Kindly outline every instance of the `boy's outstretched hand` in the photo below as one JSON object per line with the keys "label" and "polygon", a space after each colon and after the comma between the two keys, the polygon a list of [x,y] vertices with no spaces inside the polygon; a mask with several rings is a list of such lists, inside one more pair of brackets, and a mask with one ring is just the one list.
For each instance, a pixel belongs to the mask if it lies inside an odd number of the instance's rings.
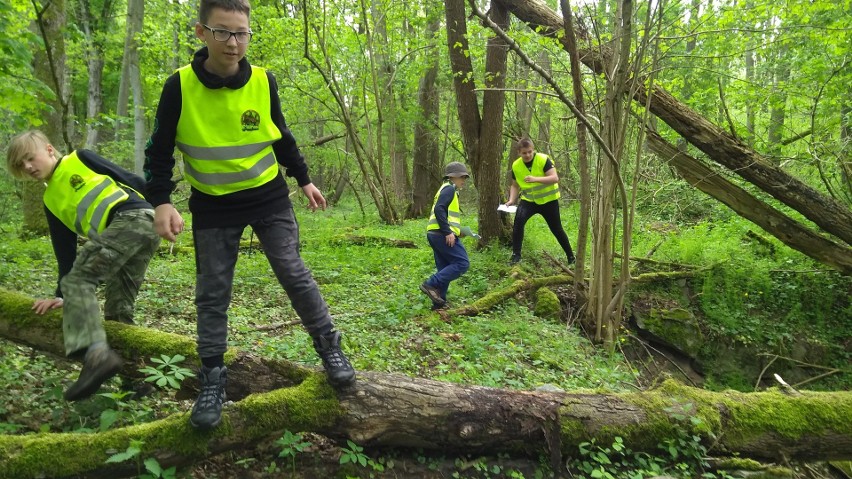
{"label": "boy's outstretched hand", "polygon": [[301,187],[303,192],[309,201],[308,207],[312,212],[319,208],[325,210],[327,206],[327,203],[321,192],[311,182]]}
{"label": "boy's outstretched hand", "polygon": [[62,307],[64,303],[63,298],[57,298],[43,299],[37,300],[32,307],[32,310],[36,312],[37,314],[42,315],[50,310],[60,308]]}
{"label": "boy's outstretched hand", "polygon": [[171,242],[175,242],[177,234],[181,233],[184,227],[184,221],[181,216],[171,203],[167,203],[155,207],[154,228],[159,236]]}

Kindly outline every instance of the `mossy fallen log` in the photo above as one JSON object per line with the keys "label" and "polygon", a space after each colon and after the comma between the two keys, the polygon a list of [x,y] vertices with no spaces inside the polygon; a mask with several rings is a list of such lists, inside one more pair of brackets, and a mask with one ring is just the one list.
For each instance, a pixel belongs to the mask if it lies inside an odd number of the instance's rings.
{"label": "mossy fallen log", "polygon": [[378,236],[370,236],[350,234],[346,234],[330,239],[333,244],[345,245],[349,244],[353,245],[366,246],[393,247],[397,248],[412,249],[418,248],[415,242],[408,240],[404,240],[389,238]]}
{"label": "mossy fallen log", "polygon": [[[803,392],[801,397],[791,397],[776,391],[746,394],[732,391],[718,393],[691,388],[669,380],[656,390],[614,394],[591,392],[554,393],[515,391],[455,384],[391,374],[360,372],[355,386],[337,392],[328,387],[321,372],[282,361],[265,360],[232,350],[226,358],[234,373],[229,375],[228,396],[238,401],[226,408],[222,426],[207,434],[190,429],[185,412],[151,423],[94,434],[37,434],[0,437],[0,477],[63,477],[84,474],[90,477],[117,477],[128,472],[120,465],[104,464],[109,455],[127,449],[131,439],[144,441],[143,457],[154,457],[164,466],[184,464],[204,456],[238,447],[246,447],[261,439],[281,434],[282,430],[318,432],[334,439],[348,438],[362,445],[431,450],[447,454],[502,454],[537,457],[548,452],[554,464],[562,464],[562,458],[576,454],[578,443],[594,439],[599,444],[609,444],[618,436],[635,451],[655,452],[661,442],[687,434],[700,436],[713,453],[773,460],[844,460],[852,458],[852,392]],[[53,333],[55,343],[59,329],[55,315],[37,316],[29,310],[32,299],[0,289],[0,336],[37,347],[38,341],[20,339],[10,334],[32,329]],[[189,353],[186,342],[175,341],[175,335],[116,323],[107,330],[114,347],[136,339],[147,338],[146,355]]]}
{"label": "mossy fallen log", "polygon": [[490,293],[471,303],[452,310],[452,313],[465,316],[474,316],[487,311],[504,301],[522,292],[534,291],[543,286],[550,286],[558,284],[570,284],[573,280],[572,276],[567,274],[536,278],[519,279],[505,288]]}
{"label": "mossy fallen log", "polygon": [[[562,284],[570,284],[574,281],[572,274],[565,274],[543,277],[519,279],[506,287],[492,292],[469,304],[463,305],[448,312],[463,316],[474,316],[488,311],[504,301],[521,293],[531,292],[543,287]],[[661,272],[647,273],[631,278],[632,283],[650,283],[658,281],[666,281],[694,277],[696,273],[691,271],[675,271],[671,272]]]}

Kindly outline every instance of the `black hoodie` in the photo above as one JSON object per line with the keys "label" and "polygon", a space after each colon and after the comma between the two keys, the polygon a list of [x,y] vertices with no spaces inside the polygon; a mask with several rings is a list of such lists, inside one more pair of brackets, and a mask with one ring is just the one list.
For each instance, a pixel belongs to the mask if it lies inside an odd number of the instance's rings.
{"label": "black hoodie", "polygon": [[[221,196],[208,195],[192,188],[189,203],[189,209],[193,216],[193,228],[200,229],[246,225],[290,207],[287,184],[280,172],[275,179],[257,187]],[[170,203],[175,184],[172,180],[176,131],[181,112],[181,88],[179,75],[177,71],[166,80],[161,95],[155,119],[155,127],[145,151],[146,156],[144,170],[147,181],[146,195],[154,206]],[[287,176],[294,177],[300,187],[310,183],[307,165],[282,115],[276,80],[272,73],[267,71],[271,97],[271,117],[282,133],[282,138],[272,145],[278,163],[286,169]],[[224,78],[207,71],[203,66],[209,54],[205,47],[196,52],[191,64],[193,71],[205,87],[213,89],[226,88],[237,89],[242,87],[249,81],[252,71],[248,60],[244,58],[239,62],[239,72],[233,76]]]}

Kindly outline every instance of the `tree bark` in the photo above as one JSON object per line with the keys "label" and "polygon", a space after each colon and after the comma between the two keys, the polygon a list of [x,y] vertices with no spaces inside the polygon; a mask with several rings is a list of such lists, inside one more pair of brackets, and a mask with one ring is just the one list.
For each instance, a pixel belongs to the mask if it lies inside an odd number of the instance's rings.
{"label": "tree bark", "polygon": [[[586,250],[589,229],[591,197],[591,177],[589,165],[588,145],[586,127],[584,123],[578,120],[576,124],[576,131],[578,150],[578,176],[580,196],[580,212],[576,250],[575,276],[574,287],[575,292],[580,291],[582,280],[585,276]],[[576,106],[581,115],[586,115],[579,56],[571,8],[569,0],[561,0],[560,5],[563,11],[564,20],[565,46],[569,54],[574,100]]]}
{"label": "tree bark", "polygon": [[[852,210],[841,203],[820,193],[771,163],[743,142],[735,138],[674,98],[671,94],[657,86],[651,91],[639,88],[633,98],[644,106],[650,94],[650,111],[711,158],[806,217],[825,231],[836,236],[848,244],[852,244]],[[562,18],[547,6],[535,0],[498,0],[512,13],[541,35],[556,39],[565,47],[565,38],[559,34],[563,26]],[[585,49],[580,51],[581,61],[596,73],[603,74],[605,61],[610,54],[606,48],[595,51]]]}
{"label": "tree bark", "polygon": [[[436,84],[439,66],[438,61],[440,55],[434,54],[432,58],[420,79],[418,93],[419,116],[414,126],[413,169],[412,178],[412,201],[407,216],[411,218],[418,218],[427,214],[433,203],[434,192],[440,187],[442,175],[439,152],[438,139],[436,134],[439,117],[440,99]],[[426,26],[426,40],[434,40],[440,27],[440,22],[437,16]]]}
{"label": "tree bark", "polygon": [[[486,76],[481,115],[476,95],[472,64],[469,54],[464,0],[444,0],[447,24],[447,42],[453,75],[459,121],[466,158],[473,171],[473,176],[479,195],[479,233],[485,242],[504,237],[507,232],[503,225],[503,220],[496,208],[501,202],[500,163],[502,155],[502,135],[505,94],[502,89],[505,85],[508,51],[504,40],[493,36],[487,41],[485,66]],[[509,21],[508,12],[500,5],[494,4],[489,12],[490,18],[497,24],[506,27]]]}
{"label": "tree bark", "polygon": [[80,0],[80,18],[85,40],[85,54],[87,65],[88,81],[85,148],[96,149],[100,139],[100,117],[103,112],[103,101],[102,82],[104,63],[104,39],[107,35],[109,22],[113,21],[113,0],[104,0],[100,5],[99,11],[93,13],[93,6],[89,0]]}
{"label": "tree bark", "polygon": [[[37,50],[33,56],[33,66],[35,77],[54,92],[54,99],[38,98],[39,103],[49,105],[51,111],[43,112],[41,130],[59,151],[71,150],[68,128],[68,102],[66,86],[66,53],[63,32],[66,23],[65,0],[46,2],[43,6],[33,0],[33,6],[36,10],[36,19],[33,27],[44,41],[44,49]],[[27,181],[22,184],[22,202],[23,224],[22,232],[24,236],[43,236],[49,233],[43,203],[44,183]]]}
{"label": "tree bark", "polygon": [[134,112],[134,171],[142,176],[145,156],[144,150],[147,141],[141,71],[139,64],[139,50],[136,38],[143,31],[144,13],[144,0],[128,0],[128,34],[132,35],[128,47],[128,74],[133,98]]}
{"label": "tree bark", "polygon": [[[634,451],[656,452],[658,443],[684,433],[700,435],[715,454],[737,454],[746,457],[779,461],[844,460],[852,457],[852,392],[813,393],[793,397],[778,393],[708,392],[667,381],[658,390],[613,394],[527,392],[461,385],[391,374],[361,372],[354,386],[337,392],[328,386],[322,372],[281,361],[266,360],[235,351],[229,366],[228,398],[238,401],[224,410],[223,424],[211,433],[199,433],[188,426],[185,412],[145,424],[93,434],[40,434],[0,437],[0,478],[64,477],[85,474],[89,477],[113,477],[134,472],[136,466],[105,464],[107,456],[127,448],[131,439],[143,441],[141,457],[155,457],[162,466],[169,467],[280,435],[283,430],[317,432],[337,440],[348,438],[361,445],[433,450],[449,454],[501,454],[535,457],[547,452],[554,466],[561,467],[563,457],[575,454],[580,442],[592,440],[609,445],[617,435]],[[62,351],[60,313],[53,311],[41,317],[29,310],[34,299],[0,290],[0,336],[49,351]],[[196,360],[193,340],[144,328],[109,322],[105,324],[111,345],[129,357],[179,353]],[[679,420],[667,411],[674,403],[689,410],[688,416],[701,421]],[[181,387],[192,388],[195,382],[186,380]]]}

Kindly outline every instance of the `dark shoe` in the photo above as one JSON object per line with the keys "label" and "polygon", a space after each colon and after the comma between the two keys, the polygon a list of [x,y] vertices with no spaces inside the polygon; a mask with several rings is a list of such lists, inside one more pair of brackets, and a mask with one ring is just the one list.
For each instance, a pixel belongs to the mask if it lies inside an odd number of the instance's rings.
{"label": "dark shoe", "polygon": [[442,304],[433,303],[431,310],[434,311],[444,310],[448,309],[449,305],[449,304],[445,302],[446,303]]}
{"label": "dark shoe", "polygon": [[157,389],[151,383],[139,380],[134,380],[127,377],[122,377],[122,379],[120,387],[121,391],[128,393],[125,398],[129,400],[138,400],[148,396],[154,393]]}
{"label": "dark shoe", "polygon": [[223,366],[214,368],[209,368],[202,366],[200,373],[201,391],[191,411],[190,422],[192,426],[198,429],[207,430],[215,427],[220,423],[223,405],[226,400],[226,395],[225,388],[227,380],[227,368]]}
{"label": "dark shoe", "polygon": [[105,345],[98,347],[90,347],[85,355],[83,368],[76,382],[67,389],[64,394],[65,399],[69,401],[76,401],[87,398],[96,392],[104,382],[116,375],[121,368],[123,363],[121,357],[107,346]]}
{"label": "dark shoe", "polygon": [[420,290],[435,304],[442,305],[446,304],[446,300],[442,299],[440,292],[435,288],[431,286],[424,282],[420,286]]}
{"label": "dark shoe", "polygon": [[570,266],[570,264],[574,264],[576,259],[573,253],[570,253],[567,257],[567,262]]}
{"label": "dark shoe", "polygon": [[314,347],[319,356],[320,356],[330,384],[335,387],[339,387],[351,385],[355,380],[355,371],[340,347],[341,335],[339,331],[334,331],[314,339]]}
{"label": "dark shoe", "polygon": [[521,260],[521,255],[517,254],[513,254],[510,260],[510,265],[514,265],[518,264]]}

